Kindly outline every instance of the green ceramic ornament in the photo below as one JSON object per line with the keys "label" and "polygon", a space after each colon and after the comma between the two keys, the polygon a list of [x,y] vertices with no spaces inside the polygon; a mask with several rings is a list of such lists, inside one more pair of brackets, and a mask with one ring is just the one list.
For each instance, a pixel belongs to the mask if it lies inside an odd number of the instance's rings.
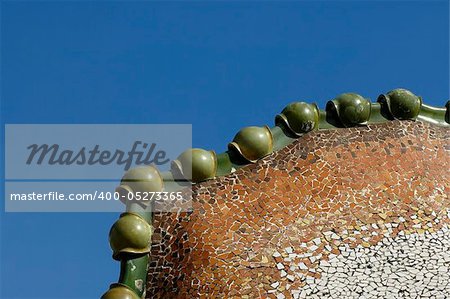
{"label": "green ceramic ornament", "polygon": [[144,254],[150,252],[150,244],[152,233],[152,227],[143,219],[139,216],[135,214],[127,212],[122,214],[118,220],[112,225],[109,236],[110,245],[113,251],[113,259],[120,260],[122,255],[127,253],[136,254]]}
{"label": "green ceramic ornament", "polygon": [[261,127],[252,126],[241,129],[236,135],[233,140],[228,146],[229,150],[235,151],[242,157],[246,160],[253,163],[259,159],[271,153],[273,149],[273,138],[269,127],[265,126]]}
{"label": "green ceramic ornament", "polygon": [[198,182],[213,178],[215,177],[217,169],[217,160],[215,152],[197,148],[192,148],[194,149],[189,149],[184,152],[175,160],[173,162],[172,166],[177,168],[182,174],[186,179],[190,180],[195,183]]}
{"label": "green ceramic ornament", "polygon": [[369,119],[370,115],[371,105],[370,101],[357,94],[353,93],[343,93],[333,100],[327,103],[327,112],[332,112],[329,110],[334,110],[336,113],[338,118],[343,125],[348,127],[351,126],[365,124]]}
{"label": "green ceramic ornament", "polygon": [[395,89],[384,95],[380,95],[378,98],[378,102],[380,102],[383,108],[388,111],[391,116],[397,119],[406,120],[412,120],[416,119],[419,113],[422,103],[422,98],[415,95],[408,90],[404,89]]}
{"label": "green ceramic ornament", "polygon": [[151,166],[144,166],[131,169],[125,173],[121,181],[121,185],[125,185],[132,189],[135,192],[160,192],[163,188],[163,180],[159,172],[155,167]]}
{"label": "green ceramic ornament", "polygon": [[318,128],[319,118],[319,110],[316,104],[311,104],[303,102],[295,102],[286,106],[280,114],[276,116],[275,123],[278,124],[283,123],[294,135],[299,136],[310,131],[314,130]]}

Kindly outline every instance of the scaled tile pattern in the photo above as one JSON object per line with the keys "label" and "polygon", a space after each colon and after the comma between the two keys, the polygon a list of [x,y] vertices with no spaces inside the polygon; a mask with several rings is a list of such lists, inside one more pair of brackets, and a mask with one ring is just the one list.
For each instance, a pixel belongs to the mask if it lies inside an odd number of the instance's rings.
{"label": "scaled tile pattern", "polygon": [[[229,175],[195,185],[193,189],[193,211],[189,213],[156,213],[154,221],[155,230],[148,273],[147,298],[352,298],[378,298],[391,293],[400,298],[429,297],[435,298],[448,293],[448,275],[440,275],[449,266],[448,215],[450,187],[450,130],[417,121],[393,121],[382,124],[351,128],[315,131],[300,137],[297,141],[251,165],[244,167]],[[404,280],[414,276],[418,283],[415,292],[404,287]]]}
{"label": "scaled tile pattern", "polygon": [[[420,234],[415,233],[409,234],[401,233],[394,238],[386,237],[376,245],[368,248],[360,246],[353,248],[342,246],[340,255],[336,256],[329,255],[329,260],[321,260],[317,270],[322,276],[318,279],[308,279],[305,287],[291,292],[293,298],[418,298],[448,298],[450,291],[450,232],[446,224],[442,229],[432,233],[427,232]],[[276,296],[285,297],[279,292]]]}

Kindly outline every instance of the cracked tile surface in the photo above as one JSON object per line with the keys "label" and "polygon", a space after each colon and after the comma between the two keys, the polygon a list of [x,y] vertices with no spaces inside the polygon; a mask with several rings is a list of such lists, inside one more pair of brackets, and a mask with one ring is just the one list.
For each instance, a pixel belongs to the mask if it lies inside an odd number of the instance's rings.
{"label": "cracked tile surface", "polygon": [[[354,262],[353,257],[359,255],[373,264],[372,269],[383,269],[380,279],[390,283],[391,279],[382,279],[385,268],[397,271],[389,256],[379,255],[374,252],[394,252],[400,256],[425,252],[443,235],[448,238],[445,224],[450,224],[448,215],[450,187],[449,130],[416,121],[394,121],[388,123],[363,127],[317,131],[305,135],[289,146],[229,175],[194,185],[193,213],[156,213],[154,221],[155,230],[148,273],[147,298],[301,298],[305,296],[333,297],[338,287],[328,288],[340,272],[324,271],[335,268],[354,269],[355,276],[343,273],[356,282],[341,291],[351,297],[362,291],[359,278],[369,274],[366,264]],[[448,266],[445,255],[435,252],[442,264],[423,273],[424,283],[417,296],[428,296],[426,284],[427,275],[433,274],[429,282],[445,278],[439,271]],[[415,242],[408,250],[402,247],[415,235],[425,240]],[[399,258],[398,267],[416,268]],[[380,259],[370,261],[371,255]],[[396,240],[384,245],[385,240]],[[429,297],[440,295],[430,292]],[[420,270],[428,269],[424,263]]]}
{"label": "cracked tile surface", "polygon": [[299,290],[291,291],[292,298],[415,298],[419,297],[426,298],[446,298],[450,292],[450,278],[449,274],[450,260],[450,232],[446,224],[442,229],[432,233],[427,232],[422,234],[414,233],[410,234],[400,233],[395,238],[385,237],[377,245],[367,248],[358,245],[355,249],[344,245],[339,255],[331,257],[328,261],[322,260],[316,270],[322,275],[319,279],[311,280]]}

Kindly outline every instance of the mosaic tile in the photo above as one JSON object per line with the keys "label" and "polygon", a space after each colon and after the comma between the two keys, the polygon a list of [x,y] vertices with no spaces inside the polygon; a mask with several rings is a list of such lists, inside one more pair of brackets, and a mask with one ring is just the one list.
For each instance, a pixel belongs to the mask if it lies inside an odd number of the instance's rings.
{"label": "mosaic tile", "polygon": [[[410,252],[431,252],[432,246],[444,234],[448,239],[450,182],[449,130],[417,121],[394,121],[382,124],[340,129],[313,131],[278,151],[231,174],[193,185],[193,211],[188,213],[156,213],[153,224],[155,228],[148,273],[147,298],[302,298],[306,296],[324,297],[332,282],[351,279],[347,272],[342,278],[339,269],[354,269],[355,273],[368,270],[354,261],[359,259],[370,260],[381,249],[402,256]],[[350,296],[366,292],[369,299],[373,290],[355,281],[336,293],[329,292],[329,297]],[[443,264],[438,267],[416,269],[426,277],[431,272],[430,283],[448,263],[442,256]],[[400,249],[412,238],[427,240],[403,253]],[[372,262],[375,267],[393,270],[385,257]],[[389,278],[381,288],[381,292],[391,292]],[[418,294],[427,294],[429,287],[418,287]],[[429,294],[439,296],[440,292],[431,290]]]}

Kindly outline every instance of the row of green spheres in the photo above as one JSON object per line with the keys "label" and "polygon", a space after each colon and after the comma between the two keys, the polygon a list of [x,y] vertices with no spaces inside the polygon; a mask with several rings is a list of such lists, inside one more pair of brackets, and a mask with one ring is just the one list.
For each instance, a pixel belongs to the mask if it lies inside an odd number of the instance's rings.
{"label": "row of green spheres", "polygon": [[[228,147],[230,152],[234,152],[248,162],[253,162],[273,152],[273,138],[270,128],[266,126],[262,127],[251,126],[243,128],[237,133]],[[172,167],[182,174],[186,178],[194,182],[200,182],[215,177],[217,170],[217,157],[215,152],[197,148],[193,148],[184,152],[173,162]],[[370,119],[371,102],[360,95],[353,93],[343,93],[327,103],[327,111],[331,116],[335,115],[344,126],[351,126],[365,124]],[[319,128],[320,111],[316,105],[303,102],[294,102],[286,106],[279,115],[277,115],[275,121],[278,126],[285,126],[291,133],[298,136]],[[419,113],[423,100],[406,89],[396,89],[378,97],[378,101],[381,105],[383,110],[392,118],[403,119],[415,119]],[[138,168],[127,172],[123,179],[124,183],[121,188],[128,187],[134,191],[145,190],[153,190],[160,191],[162,187],[162,180],[158,172],[153,168]]]}
{"label": "row of green spheres", "polygon": [[[262,127],[251,126],[243,128],[237,133],[228,147],[230,152],[236,153],[248,162],[253,162],[273,152],[273,138],[270,128],[266,126]],[[371,101],[359,95],[354,93],[343,93],[327,103],[327,111],[333,118],[334,114],[345,127],[366,124],[370,118],[371,108]],[[196,148],[184,151],[172,165],[186,178],[194,182],[200,182],[215,177],[217,169],[217,158],[215,152]],[[294,102],[286,106],[280,114],[276,116],[275,123],[279,126],[285,126],[292,134],[298,136],[319,128],[320,111],[316,104],[311,104],[303,102]],[[418,116],[423,99],[404,89],[396,89],[379,96],[378,100],[386,114],[392,118],[403,119],[414,119]]]}
{"label": "row of green spheres", "polygon": [[[371,101],[355,93],[343,93],[327,103],[326,108],[327,112],[333,117],[335,115],[344,126],[350,126],[366,124],[370,118],[371,110]],[[276,124],[285,126],[294,134],[298,136],[318,128],[320,113],[317,105],[303,102],[295,102],[286,106],[281,113],[276,118]],[[406,89],[395,89],[378,97],[378,101],[381,105],[383,110],[392,118],[401,119],[408,119],[412,120],[417,118],[422,104],[422,99]]]}
{"label": "row of green spheres", "polygon": [[[187,179],[195,183],[210,179],[216,176],[218,164],[217,157],[214,151],[209,151],[197,148],[189,149],[182,153],[172,164],[173,171],[180,173]],[[245,160],[249,162],[253,162],[269,154],[273,151],[273,139],[271,131],[267,126],[259,127],[252,126],[241,129],[236,135],[233,140],[229,145],[229,150],[235,152]]]}
{"label": "row of green spheres", "polygon": [[[327,103],[327,112],[331,112],[334,111],[341,123],[345,126],[350,126],[364,124],[369,120],[371,111],[371,102],[367,99],[357,94],[351,93],[345,93],[332,100]],[[422,104],[422,99],[406,89],[396,89],[384,94],[380,95],[377,100],[380,104],[384,112],[392,119],[413,120],[417,118]]]}

